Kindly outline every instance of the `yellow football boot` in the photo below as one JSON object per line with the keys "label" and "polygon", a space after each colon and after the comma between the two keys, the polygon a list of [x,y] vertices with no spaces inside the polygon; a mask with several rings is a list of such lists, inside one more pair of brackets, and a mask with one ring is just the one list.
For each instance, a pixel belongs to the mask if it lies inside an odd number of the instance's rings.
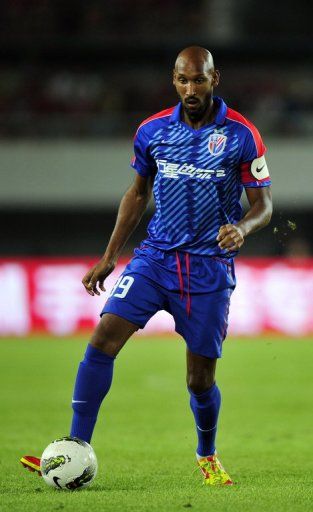
{"label": "yellow football boot", "polygon": [[224,485],[233,485],[232,480],[223,467],[216,454],[206,457],[199,458],[197,462],[202,473],[204,477],[204,485],[213,485],[217,486]]}
{"label": "yellow football boot", "polygon": [[37,472],[38,475],[41,476],[40,459],[40,458],[32,456],[23,456],[20,460],[20,461],[25,468],[32,472]]}

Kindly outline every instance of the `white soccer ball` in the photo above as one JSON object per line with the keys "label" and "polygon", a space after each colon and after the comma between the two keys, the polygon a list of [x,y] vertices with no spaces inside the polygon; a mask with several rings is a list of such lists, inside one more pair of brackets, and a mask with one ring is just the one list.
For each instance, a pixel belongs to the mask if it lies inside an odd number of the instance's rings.
{"label": "white soccer ball", "polygon": [[80,439],[73,437],[64,437],[51,442],[44,451],[41,457],[41,471],[43,478],[47,484],[57,489],[74,490],[80,488],[87,487],[94,479],[97,473],[98,466],[96,456],[92,447],[86,442]]}

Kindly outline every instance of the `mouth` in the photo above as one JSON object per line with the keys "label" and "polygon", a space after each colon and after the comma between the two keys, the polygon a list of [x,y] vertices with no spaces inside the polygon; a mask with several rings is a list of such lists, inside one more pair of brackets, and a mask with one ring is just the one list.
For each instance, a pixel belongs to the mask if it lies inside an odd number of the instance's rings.
{"label": "mouth", "polygon": [[187,107],[193,109],[199,106],[200,104],[199,100],[196,98],[190,98],[185,100],[185,105],[189,106]]}

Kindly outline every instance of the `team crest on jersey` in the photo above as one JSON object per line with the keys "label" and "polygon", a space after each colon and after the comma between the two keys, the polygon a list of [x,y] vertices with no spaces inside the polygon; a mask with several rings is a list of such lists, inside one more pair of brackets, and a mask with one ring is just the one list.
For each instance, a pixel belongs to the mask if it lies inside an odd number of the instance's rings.
{"label": "team crest on jersey", "polygon": [[209,136],[208,147],[209,151],[212,155],[217,156],[221,154],[224,150],[227,139],[227,136],[224,135],[219,133],[214,133]]}

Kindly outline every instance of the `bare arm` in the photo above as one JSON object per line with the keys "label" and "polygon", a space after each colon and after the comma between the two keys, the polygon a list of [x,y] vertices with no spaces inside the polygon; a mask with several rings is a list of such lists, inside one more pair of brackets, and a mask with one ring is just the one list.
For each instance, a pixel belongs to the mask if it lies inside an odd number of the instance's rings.
{"label": "bare arm", "polygon": [[229,250],[230,251],[238,250],[243,245],[245,237],[250,234],[265,227],[270,221],[272,213],[272,197],[270,187],[264,187],[262,188],[247,188],[246,193],[250,207],[246,214],[236,225],[228,224],[220,227],[217,239],[220,248]]}
{"label": "bare arm", "polygon": [[82,281],[87,292],[91,295],[95,294],[100,295],[97,284],[102,291],[106,291],[103,284],[106,278],[114,269],[118,258],[126,242],[135,229],[141,219],[143,214],[146,209],[151,196],[153,182],[153,178],[144,178],[137,173],[133,183],[124,195],[120,203],[116,223],[108,245],[104,254],[98,263],[91,269],[87,272]]}

